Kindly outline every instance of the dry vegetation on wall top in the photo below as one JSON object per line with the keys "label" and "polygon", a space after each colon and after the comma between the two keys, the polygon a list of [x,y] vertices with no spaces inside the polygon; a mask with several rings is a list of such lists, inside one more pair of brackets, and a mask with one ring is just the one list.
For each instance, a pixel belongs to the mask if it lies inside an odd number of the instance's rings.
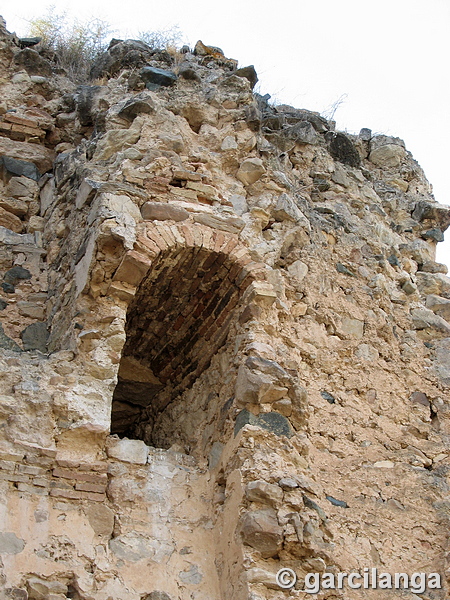
{"label": "dry vegetation on wall top", "polygon": [[[107,21],[97,18],[84,21],[69,19],[66,13],[58,13],[53,5],[44,16],[34,18],[30,20],[26,39],[38,41],[38,45],[40,53],[63,70],[71,80],[77,83],[86,83],[92,79],[91,70],[95,62],[108,48],[113,32]],[[175,47],[181,45],[182,35],[178,26],[173,26],[169,28],[149,31],[140,31],[136,39],[147,45],[150,50],[163,49],[175,51]]]}
{"label": "dry vegetation on wall top", "polygon": [[[252,65],[240,68],[218,48],[200,42],[175,54],[137,40],[112,40],[89,66],[89,80],[78,83],[44,42],[9,34],[0,18],[0,600],[270,600],[308,595],[301,590],[306,573],[358,572],[376,567],[379,573],[440,573],[443,587],[421,595],[428,600],[447,600],[449,591],[450,283],[445,265],[435,262],[435,249],[450,221],[450,209],[435,202],[427,179],[401,139],[362,129],[357,136],[335,131],[334,123],[315,112],[286,105],[273,106],[254,90],[258,77]],[[344,590],[321,593],[318,598],[380,600],[413,596],[404,590]],[[298,573],[297,589],[282,593],[274,575],[284,566]]]}

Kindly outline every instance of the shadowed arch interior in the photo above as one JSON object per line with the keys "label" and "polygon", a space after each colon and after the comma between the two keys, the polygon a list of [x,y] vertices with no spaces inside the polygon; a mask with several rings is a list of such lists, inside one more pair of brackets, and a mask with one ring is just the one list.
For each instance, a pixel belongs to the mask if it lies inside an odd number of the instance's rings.
{"label": "shadowed arch interior", "polygon": [[[160,254],[153,263],[149,273],[139,286],[134,299],[128,308],[126,328],[126,340],[120,364],[118,381],[113,398],[111,433],[132,438],[144,439],[149,445],[157,445],[148,433],[157,416],[201,375],[208,367],[212,358],[226,340],[230,323],[241,296],[251,280],[241,263],[232,260],[229,254],[200,247],[175,247]],[[146,427],[141,426],[144,418]]]}

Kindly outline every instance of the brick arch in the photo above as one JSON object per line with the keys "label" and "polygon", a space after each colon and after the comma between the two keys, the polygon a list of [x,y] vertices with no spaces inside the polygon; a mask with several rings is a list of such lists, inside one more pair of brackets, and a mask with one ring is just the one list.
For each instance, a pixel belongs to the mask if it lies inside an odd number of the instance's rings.
{"label": "brick arch", "polygon": [[[252,282],[264,280],[267,267],[252,260],[246,247],[241,243],[236,235],[196,224],[187,225],[146,222],[142,227],[133,250],[126,253],[113,278],[112,290],[128,290],[129,297],[126,327],[126,341],[123,349],[119,373],[119,380],[113,397],[112,432],[131,437],[141,437],[135,431],[140,419],[153,420],[176,397],[191,386],[208,367],[211,360],[226,340],[231,322],[245,291]],[[146,437],[145,442],[153,444],[153,439]]]}
{"label": "brick arch", "polygon": [[[141,226],[133,250],[126,252],[113,276],[110,291],[112,295],[117,294],[129,298],[149,272],[153,264],[162,253],[173,252],[183,248],[202,248],[207,251],[216,253],[220,256],[225,255],[233,264],[234,268],[232,274],[241,289],[245,290],[251,282],[265,280],[266,265],[252,260],[246,247],[240,241],[236,234],[228,233],[198,224],[170,224],[155,222],[144,222]],[[126,284],[123,289],[120,284]]]}

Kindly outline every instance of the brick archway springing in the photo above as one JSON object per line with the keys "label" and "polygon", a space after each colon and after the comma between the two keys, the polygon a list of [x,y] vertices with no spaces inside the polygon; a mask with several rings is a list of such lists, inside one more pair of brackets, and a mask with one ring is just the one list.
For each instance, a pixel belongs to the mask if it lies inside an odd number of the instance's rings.
{"label": "brick archway springing", "polygon": [[151,425],[143,428],[141,421],[154,422],[167,405],[189,388],[208,367],[211,360],[226,340],[231,322],[246,289],[252,282],[265,279],[266,265],[252,261],[247,249],[235,235],[195,224],[185,225],[146,222],[132,251],[126,253],[113,278],[110,291],[129,296],[126,327],[126,340],[121,359],[118,382],[113,399],[111,432],[123,436],[142,439],[152,445],[158,445],[149,433]]}

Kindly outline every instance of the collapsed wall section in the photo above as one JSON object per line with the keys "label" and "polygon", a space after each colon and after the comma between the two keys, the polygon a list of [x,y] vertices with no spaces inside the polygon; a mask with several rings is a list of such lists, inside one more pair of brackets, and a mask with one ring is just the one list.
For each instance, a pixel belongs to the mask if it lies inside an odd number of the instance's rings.
{"label": "collapsed wall section", "polygon": [[[400,139],[363,130],[357,135],[343,134],[317,113],[284,105],[274,106],[252,90],[257,78],[252,66],[240,69],[218,49],[199,43],[194,50],[173,55],[132,40],[115,41],[94,68],[98,80],[78,87],[37,47],[21,48],[18,40],[0,26],[2,85],[0,112],[1,201],[0,224],[2,283],[1,301],[0,490],[0,580],[4,597],[40,600],[45,595],[79,599],[167,600],[175,597],[276,598],[281,594],[274,573],[287,565],[299,574],[298,595],[306,572],[360,571],[373,566],[391,572],[439,572],[444,586],[432,597],[445,599],[448,570],[448,483],[450,284],[445,266],[435,262],[435,247],[450,223],[449,209],[436,203],[423,173]],[[26,345],[24,330],[40,330],[39,344]],[[365,596],[379,598],[379,591],[368,590]]]}

